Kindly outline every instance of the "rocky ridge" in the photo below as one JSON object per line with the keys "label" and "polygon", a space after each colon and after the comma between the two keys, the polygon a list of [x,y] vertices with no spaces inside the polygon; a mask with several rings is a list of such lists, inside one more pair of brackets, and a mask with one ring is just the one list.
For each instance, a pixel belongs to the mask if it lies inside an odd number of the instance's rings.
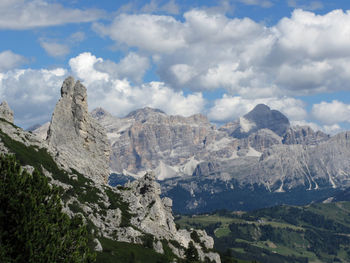
{"label": "rocky ridge", "polygon": [[[181,212],[200,211],[195,209],[206,207],[211,202],[222,200],[241,191],[252,194],[257,190],[275,194],[285,193],[286,199],[280,199],[282,203],[291,200],[299,200],[291,193],[298,191],[308,196],[305,200],[317,200],[319,195],[340,188],[349,186],[350,172],[348,139],[347,132],[332,137],[320,131],[314,131],[308,126],[291,126],[288,119],[281,113],[264,105],[257,105],[254,109],[233,123],[229,123],[217,129],[203,115],[195,115],[190,117],[170,116],[156,109],[146,108],[135,111],[124,118],[116,118],[100,108],[98,117],[94,116],[102,126],[106,127],[112,148],[111,166],[113,171],[122,174],[136,176],[147,170],[154,170],[157,178],[161,183],[163,193],[174,198],[177,209],[185,203],[186,209]],[[238,199],[231,198],[230,203],[235,203]]]}
{"label": "rocky ridge", "polygon": [[[86,89],[72,78],[67,78],[64,83],[61,90],[62,96],[55,109],[50,126],[47,141],[43,140],[35,134],[27,132],[7,121],[0,120],[0,152],[5,153],[13,153],[19,158],[24,168],[31,172],[35,168],[41,171],[50,179],[50,183],[62,188],[64,204],[64,210],[68,215],[80,214],[89,225],[95,238],[96,250],[100,251],[104,249],[99,240],[102,237],[117,241],[143,244],[151,242],[153,249],[160,253],[164,253],[165,246],[169,247],[174,255],[183,258],[190,241],[194,242],[202,261],[206,258],[216,262],[221,262],[218,254],[210,251],[213,247],[213,239],[203,231],[195,230],[200,238],[199,242],[192,239],[190,231],[176,229],[172,214],[172,199],[160,197],[160,187],[153,174],[147,174],[138,180],[124,186],[114,187],[109,186],[104,183],[105,174],[96,168],[108,164],[108,156],[105,152],[107,138],[98,124],[92,119],[87,111],[86,98]],[[87,163],[76,161],[84,156],[89,158],[91,169],[86,168]],[[73,156],[78,150],[84,151],[83,155]],[[94,160],[90,157],[95,154],[99,154]],[[70,157],[74,159],[72,163],[66,158]],[[63,139],[64,132],[68,135]],[[5,119],[4,116],[0,114],[0,118]],[[71,149],[69,145],[76,148]]]}

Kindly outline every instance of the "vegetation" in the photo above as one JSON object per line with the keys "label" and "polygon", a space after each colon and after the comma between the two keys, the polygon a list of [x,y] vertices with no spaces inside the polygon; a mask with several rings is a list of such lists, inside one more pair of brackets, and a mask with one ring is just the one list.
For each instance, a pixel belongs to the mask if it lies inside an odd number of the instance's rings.
{"label": "vegetation", "polygon": [[[105,238],[101,238],[100,240],[103,247],[103,252],[98,252],[96,262],[99,263],[148,263],[167,263],[174,262],[175,258],[179,263],[183,262],[175,256],[167,245],[166,241],[162,242],[165,254],[156,253],[154,250],[141,245],[115,241]],[[149,242],[145,245],[149,246]]]}
{"label": "vegetation", "polygon": [[221,211],[209,215],[187,216],[178,216],[176,222],[182,227],[190,228],[195,227],[204,228],[208,233],[214,237],[216,249],[221,251],[223,260],[232,257],[248,260],[256,260],[260,262],[350,262],[350,202],[339,202],[328,204],[314,204],[306,207],[280,206],[244,213],[240,213]]}
{"label": "vegetation", "polygon": [[62,208],[58,194],[58,188],[49,186],[47,178],[35,169],[32,175],[22,170],[16,159],[12,156],[0,156],[0,254],[1,262],[93,262],[95,256],[90,251],[88,247],[88,233],[86,228],[82,223],[82,219],[79,217],[70,218],[62,212]]}

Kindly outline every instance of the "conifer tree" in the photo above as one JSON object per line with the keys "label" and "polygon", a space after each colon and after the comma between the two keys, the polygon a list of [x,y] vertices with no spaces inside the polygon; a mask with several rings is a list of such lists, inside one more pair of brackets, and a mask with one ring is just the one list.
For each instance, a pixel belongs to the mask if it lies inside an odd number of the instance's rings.
{"label": "conifer tree", "polygon": [[190,241],[189,245],[185,252],[186,260],[189,262],[197,262],[199,261],[199,257],[198,252],[194,245],[192,241]]}
{"label": "conifer tree", "polygon": [[21,166],[17,163],[14,156],[0,156],[0,256],[1,262],[27,262],[31,263],[50,262],[65,262],[69,263],[84,262],[93,262],[96,256],[88,249],[88,233],[85,226],[83,226],[81,217],[76,217],[70,218],[62,212],[62,206],[57,187],[49,185],[47,178],[36,170],[31,174],[22,170]]}

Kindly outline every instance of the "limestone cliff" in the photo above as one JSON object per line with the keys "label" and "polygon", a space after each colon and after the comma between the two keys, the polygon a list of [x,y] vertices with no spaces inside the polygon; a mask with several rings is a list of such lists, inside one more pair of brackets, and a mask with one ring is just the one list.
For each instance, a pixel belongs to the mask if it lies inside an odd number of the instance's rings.
{"label": "limestone cliff", "polygon": [[14,114],[12,110],[10,108],[6,101],[3,101],[0,105],[0,118],[2,118],[11,123],[15,122],[14,121]]}
{"label": "limestone cliff", "polygon": [[88,111],[87,96],[86,88],[78,81],[76,83],[73,78],[69,77],[64,82],[61,88],[61,97],[55,108],[48,131],[47,140],[49,147],[55,154],[55,159],[61,164],[66,167],[68,166],[96,181],[102,182],[106,181],[109,175],[109,163],[110,147],[104,129],[90,115]]}

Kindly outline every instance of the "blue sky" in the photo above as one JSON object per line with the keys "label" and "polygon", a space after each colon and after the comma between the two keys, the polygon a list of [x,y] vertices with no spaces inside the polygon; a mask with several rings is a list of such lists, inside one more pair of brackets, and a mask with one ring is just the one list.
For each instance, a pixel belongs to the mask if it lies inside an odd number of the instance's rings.
{"label": "blue sky", "polygon": [[205,114],[212,122],[221,123],[232,121],[249,111],[259,102],[284,112],[295,125],[310,125],[315,129],[320,129],[329,133],[335,133],[350,127],[350,14],[350,2],[346,0],[329,1],[267,0],[186,1],[180,0],[118,1],[66,0],[0,0],[0,100],[6,100],[14,111],[16,124],[24,128],[48,121],[59,97],[61,82],[71,74],[87,86],[90,109],[101,106],[116,116],[121,117],[138,108],[148,106],[161,109],[169,114],[191,115],[199,112]]}

